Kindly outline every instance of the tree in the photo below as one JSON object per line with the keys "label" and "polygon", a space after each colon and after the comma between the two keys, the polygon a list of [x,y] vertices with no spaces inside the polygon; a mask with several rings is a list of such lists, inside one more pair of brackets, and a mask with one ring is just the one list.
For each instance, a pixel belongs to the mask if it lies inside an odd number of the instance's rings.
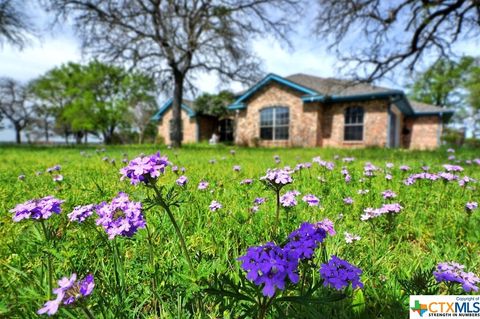
{"label": "tree", "polygon": [[32,25],[29,23],[29,19],[27,15],[23,13],[24,9],[22,5],[22,2],[14,0],[0,0],[0,44],[9,43],[21,48],[26,44],[28,36],[34,32]]}
{"label": "tree", "polygon": [[132,122],[132,110],[139,104],[155,104],[155,88],[153,80],[143,74],[128,72],[122,68],[101,63],[97,61],[93,61],[86,65],[70,63],[54,69],[37,79],[32,86],[32,90],[40,101],[55,114],[57,125],[63,127],[66,135],[73,133],[79,144],[85,134],[99,132],[106,144],[113,143],[115,131],[119,126]]}
{"label": "tree", "polygon": [[147,0],[44,0],[49,2],[49,9],[56,11],[59,17],[70,17],[82,38],[82,46],[89,53],[103,60],[124,64],[146,71],[155,76],[163,88],[173,88],[173,124],[173,146],[177,147],[181,145],[181,103],[185,87],[189,88],[193,76],[202,72],[215,72],[222,80],[231,79],[250,83],[260,76],[259,60],[252,55],[250,45],[252,38],[256,36],[264,37],[269,34],[286,42],[292,19],[300,16],[296,5],[299,0],[217,0],[213,1],[195,0],[179,0],[175,1]]}
{"label": "tree", "polygon": [[233,103],[235,97],[233,93],[229,91],[224,90],[217,94],[213,94],[205,93],[201,95],[196,99],[194,103],[195,111],[201,114],[204,114],[219,117],[226,115],[228,111],[227,106]]}
{"label": "tree", "polygon": [[16,143],[21,144],[21,131],[30,123],[33,110],[33,106],[28,99],[27,91],[25,86],[19,82],[10,78],[4,77],[0,79],[0,112],[4,118],[10,121],[16,133]]}
{"label": "tree", "polygon": [[424,72],[417,75],[413,84],[409,86],[411,91],[410,95],[412,99],[441,107],[454,108],[465,102],[465,95],[462,90],[470,72],[474,59],[470,57],[465,57],[458,61],[447,59],[439,59],[434,63]]}
{"label": "tree", "polygon": [[417,69],[423,58],[427,56],[446,57],[455,57],[455,51],[454,44],[465,39],[480,39],[480,2],[476,0],[423,0],[419,1],[405,0],[396,1],[384,0],[318,0],[319,5],[315,32],[325,38],[329,38],[332,43],[330,47],[337,49],[337,53],[347,65],[362,69],[365,74],[364,80],[371,81],[378,79],[388,74],[394,69],[398,70],[402,68],[412,71]]}
{"label": "tree", "polygon": [[66,107],[72,107],[73,100],[79,95],[78,88],[76,84],[80,79],[81,65],[74,63],[68,63],[47,72],[32,82],[29,89],[38,100],[40,105],[54,117],[55,121],[54,131],[64,136],[66,142],[68,145],[68,138],[73,133],[71,124],[66,117]]}

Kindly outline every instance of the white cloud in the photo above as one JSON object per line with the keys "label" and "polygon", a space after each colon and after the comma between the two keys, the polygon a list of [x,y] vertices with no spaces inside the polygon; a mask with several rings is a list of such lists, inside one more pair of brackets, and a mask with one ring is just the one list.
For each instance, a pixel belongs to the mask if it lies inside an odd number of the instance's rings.
{"label": "white cloud", "polygon": [[50,35],[41,42],[37,40],[23,50],[16,49],[10,46],[5,46],[0,53],[0,76],[5,76],[12,77],[18,80],[27,81],[32,79],[44,73],[54,67],[70,61],[77,62],[81,61],[81,56],[79,46],[76,40],[72,38],[63,36],[52,37]]}

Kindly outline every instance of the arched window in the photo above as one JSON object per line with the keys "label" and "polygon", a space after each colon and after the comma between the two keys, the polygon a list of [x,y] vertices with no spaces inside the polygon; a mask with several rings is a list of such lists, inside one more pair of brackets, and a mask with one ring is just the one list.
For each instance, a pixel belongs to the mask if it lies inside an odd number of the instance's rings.
{"label": "arched window", "polygon": [[346,108],[345,112],[344,135],[344,141],[363,141],[364,111],[362,107],[357,106],[355,107],[350,107]]}
{"label": "arched window", "polygon": [[289,136],[289,111],[288,107],[268,107],[270,108],[265,108],[260,111],[260,138],[264,140],[288,140]]}

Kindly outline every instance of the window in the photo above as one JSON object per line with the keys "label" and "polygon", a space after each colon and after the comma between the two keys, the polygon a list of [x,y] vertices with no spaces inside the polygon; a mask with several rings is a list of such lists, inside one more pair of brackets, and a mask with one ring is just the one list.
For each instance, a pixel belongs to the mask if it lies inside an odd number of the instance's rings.
{"label": "window", "polygon": [[363,127],[364,111],[362,107],[348,107],[345,111],[344,137],[344,141],[363,141]]}
{"label": "window", "polygon": [[288,140],[289,136],[289,109],[286,107],[272,107],[261,110],[260,115],[260,138],[264,140]]}

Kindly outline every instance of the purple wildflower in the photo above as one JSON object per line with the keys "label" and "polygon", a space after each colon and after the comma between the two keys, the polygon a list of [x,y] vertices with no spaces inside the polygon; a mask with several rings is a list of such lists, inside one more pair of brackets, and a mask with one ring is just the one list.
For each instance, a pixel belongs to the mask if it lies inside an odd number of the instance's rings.
{"label": "purple wildflower", "polygon": [[209,183],[205,181],[200,181],[202,182],[199,182],[197,189],[200,190],[204,190],[208,188],[209,184]]}
{"label": "purple wildflower", "polygon": [[96,207],[92,204],[88,205],[82,206],[76,206],[73,211],[69,214],[68,215],[69,220],[73,222],[74,221],[80,223],[84,221],[90,216],[92,215]]}
{"label": "purple wildflower", "polygon": [[393,178],[394,177],[390,174],[389,173],[385,174],[385,179],[388,180],[392,180]]}
{"label": "purple wildflower", "polygon": [[369,190],[367,189],[363,190],[361,189],[356,192],[360,195],[365,195],[369,193]]}
{"label": "purple wildflower", "polygon": [[390,162],[389,162],[387,163],[386,164],[386,168],[390,169],[394,167],[394,164]]}
{"label": "purple wildflower", "polygon": [[348,244],[350,244],[361,239],[361,237],[357,235],[352,234],[347,232],[344,232],[345,242]]}
{"label": "purple wildflower", "polygon": [[360,275],[363,273],[360,269],[352,265],[346,261],[341,259],[334,255],[330,259],[327,264],[322,264],[319,272],[324,281],[324,286],[328,286],[332,287],[337,290],[340,290],[347,287],[351,284],[353,288],[363,288],[363,284],[360,280]]}
{"label": "purple wildflower", "polygon": [[277,191],[278,191],[284,186],[293,182],[293,178],[291,176],[292,171],[291,170],[283,169],[268,169],[266,175],[260,178],[260,180],[264,181],[267,185],[273,188]]}
{"label": "purple wildflower", "polygon": [[64,178],[63,179],[63,175],[59,174],[55,174],[57,175],[54,175],[52,179],[53,179],[54,182],[62,182]]}
{"label": "purple wildflower", "polygon": [[213,200],[209,206],[210,211],[212,211],[213,212],[218,210],[222,208],[224,206],[218,202],[214,200]]}
{"label": "purple wildflower", "polygon": [[475,285],[480,283],[480,279],[476,275],[471,272],[468,273],[464,271],[465,266],[455,262],[446,262],[437,264],[437,267],[433,274],[437,282],[455,282],[461,284],[465,292],[478,291],[479,288]]}
{"label": "purple wildflower", "polygon": [[231,148],[230,153],[233,157],[236,153],[236,151],[232,149]]}
{"label": "purple wildflower", "polygon": [[459,177],[458,176],[453,174],[449,172],[442,172],[438,173],[438,176],[444,180],[446,182],[455,181],[453,180],[458,180]]}
{"label": "purple wildflower", "polygon": [[404,171],[409,171],[411,168],[407,165],[402,165],[398,168],[400,168],[400,170],[406,172]]}
{"label": "purple wildflower", "polygon": [[259,198],[255,198],[254,203],[254,204],[259,205],[260,205],[266,202],[266,198],[262,197],[257,197]]}
{"label": "purple wildflower", "polygon": [[121,181],[127,178],[130,179],[132,186],[142,182],[146,184],[154,183],[160,175],[164,173],[166,168],[169,164],[167,156],[160,156],[159,152],[149,156],[141,156],[134,159],[130,161],[128,165],[120,170],[121,175],[122,173]]}
{"label": "purple wildflower", "polygon": [[391,199],[396,197],[397,195],[396,193],[391,190],[386,190],[382,192],[382,195],[384,199]]}
{"label": "purple wildflower", "polygon": [[319,227],[325,230],[330,236],[334,236],[336,233],[335,229],[334,228],[334,223],[330,219],[326,218],[325,219],[317,223],[317,227]]}
{"label": "purple wildflower", "polygon": [[146,227],[146,223],[141,210],[143,205],[139,202],[130,201],[128,195],[124,193],[120,193],[109,203],[104,202],[97,206],[96,210],[99,217],[96,221],[96,224],[102,226],[108,235],[108,239],[113,239],[118,236],[132,237],[137,231],[139,229]]}
{"label": "purple wildflower", "polygon": [[471,213],[478,208],[478,203],[476,202],[467,202],[465,206],[465,208],[467,212],[467,213]]}
{"label": "purple wildflower", "polygon": [[470,177],[466,176],[465,175],[462,179],[458,180],[458,183],[460,187],[463,187],[469,184],[470,183],[474,183],[478,182],[474,179]]}
{"label": "purple wildflower", "polygon": [[280,157],[279,155],[274,155],[274,160],[276,164],[279,164],[281,162]]}
{"label": "purple wildflower", "polygon": [[346,163],[350,163],[356,160],[355,159],[354,157],[346,157],[341,160],[344,160],[342,161]]}
{"label": "purple wildflower", "polygon": [[256,246],[248,248],[246,254],[238,258],[242,263],[241,268],[247,272],[247,279],[254,282],[255,285],[259,286],[263,285],[262,292],[264,296],[274,297],[276,289],[284,290],[287,278],[293,283],[297,283],[299,279],[297,272],[298,262],[297,256],[291,251],[287,249],[283,249],[270,242],[262,246]]}
{"label": "purple wildflower", "polygon": [[323,242],[327,235],[327,231],[325,229],[325,224],[318,223],[314,224],[306,222],[303,222],[299,228],[291,233],[288,237],[289,241],[285,246],[285,249],[289,250],[294,251],[299,259],[308,259],[312,258],[316,248]]}
{"label": "purple wildflower", "polygon": [[18,176],[18,180],[23,181],[25,180],[25,176],[26,175],[22,174]]}
{"label": "purple wildflower", "polygon": [[241,181],[240,184],[243,185],[249,185],[253,183],[253,180],[251,179],[245,179]]}
{"label": "purple wildflower", "polygon": [[74,272],[70,278],[64,277],[60,280],[58,282],[59,287],[53,290],[54,294],[57,296],[56,299],[48,301],[43,305],[45,306],[37,311],[38,314],[46,314],[50,316],[55,314],[58,310],[59,306],[64,305],[71,305],[78,300],[89,296],[92,292],[95,286],[94,279],[92,274],[87,275],[83,280],[77,282],[77,276]]}
{"label": "purple wildflower", "polygon": [[343,199],[344,204],[348,205],[352,205],[354,201],[351,197],[347,197]]}
{"label": "purple wildflower", "polygon": [[234,165],[233,167],[233,171],[238,172],[241,170],[241,166],[239,165]]}
{"label": "purple wildflower", "polygon": [[443,166],[446,171],[449,172],[460,172],[464,170],[461,166],[456,165],[444,164]]}
{"label": "purple wildflower", "polygon": [[452,148],[448,148],[447,151],[449,153],[455,153],[455,150]]}
{"label": "purple wildflower", "polygon": [[289,191],[280,197],[280,202],[283,207],[293,207],[297,205],[296,195],[295,195],[294,191]]}
{"label": "purple wildflower", "polygon": [[45,220],[49,218],[53,213],[60,214],[61,210],[61,204],[65,201],[54,198],[53,196],[48,196],[43,198],[30,200],[21,204],[16,205],[14,209],[10,210],[13,214],[14,212],[13,221],[18,222],[24,219]]}
{"label": "purple wildflower", "polygon": [[311,194],[307,194],[301,199],[305,202],[310,206],[318,206],[320,202],[320,201],[315,195]]}
{"label": "purple wildflower", "polygon": [[177,174],[179,170],[179,167],[177,165],[173,165],[171,168],[171,170],[172,172]]}
{"label": "purple wildflower", "polygon": [[182,187],[184,187],[188,182],[188,178],[186,176],[182,175],[176,180],[176,184]]}

